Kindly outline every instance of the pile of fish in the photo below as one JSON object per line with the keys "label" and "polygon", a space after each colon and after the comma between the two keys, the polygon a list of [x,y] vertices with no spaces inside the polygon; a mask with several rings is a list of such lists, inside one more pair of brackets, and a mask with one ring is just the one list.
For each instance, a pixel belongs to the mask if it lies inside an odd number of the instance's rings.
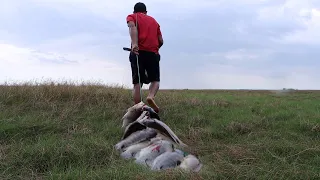
{"label": "pile of fish", "polygon": [[120,141],[115,145],[115,149],[119,152],[121,157],[125,159],[134,159],[134,162],[148,167],[152,170],[161,170],[175,168],[179,168],[186,171],[199,172],[202,166],[202,164],[196,156],[185,152],[178,148],[178,146],[183,147],[187,147],[164,122],[161,121],[159,116],[153,109],[142,102],[130,107],[122,118],[122,129],[124,129],[124,133]]}

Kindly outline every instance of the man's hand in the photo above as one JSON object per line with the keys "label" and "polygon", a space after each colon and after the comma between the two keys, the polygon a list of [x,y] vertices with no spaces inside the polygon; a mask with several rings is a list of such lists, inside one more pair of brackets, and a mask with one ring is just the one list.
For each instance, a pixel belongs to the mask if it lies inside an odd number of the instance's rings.
{"label": "man's hand", "polygon": [[132,46],[131,51],[136,54],[138,55],[139,53],[138,54],[139,49],[138,44],[132,44]]}

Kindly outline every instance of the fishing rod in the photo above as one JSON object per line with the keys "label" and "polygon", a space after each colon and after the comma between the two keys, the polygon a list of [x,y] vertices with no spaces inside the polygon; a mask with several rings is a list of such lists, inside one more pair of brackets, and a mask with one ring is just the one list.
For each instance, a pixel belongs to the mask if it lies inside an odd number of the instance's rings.
{"label": "fishing rod", "polygon": [[131,48],[125,47],[123,47],[123,50],[127,51],[131,51]]}

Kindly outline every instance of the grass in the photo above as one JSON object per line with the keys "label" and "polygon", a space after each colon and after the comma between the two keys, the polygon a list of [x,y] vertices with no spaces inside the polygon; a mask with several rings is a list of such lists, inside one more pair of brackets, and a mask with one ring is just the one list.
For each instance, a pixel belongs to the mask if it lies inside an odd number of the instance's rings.
{"label": "grass", "polygon": [[119,140],[122,134],[121,127],[121,118],[128,107],[132,105],[131,90],[127,90],[120,87],[105,87],[98,84],[84,84],[76,86],[68,83],[56,84],[51,83],[34,85],[27,84],[0,85],[0,179],[177,179],[315,179],[320,178],[320,91],[295,91],[280,95],[270,91],[228,90],[160,90],[156,99],[162,111],[160,116],[189,147],[187,151],[197,155],[204,165],[199,174],[185,173],[175,170],[160,172],[153,172],[130,161],[121,159],[113,147]]}

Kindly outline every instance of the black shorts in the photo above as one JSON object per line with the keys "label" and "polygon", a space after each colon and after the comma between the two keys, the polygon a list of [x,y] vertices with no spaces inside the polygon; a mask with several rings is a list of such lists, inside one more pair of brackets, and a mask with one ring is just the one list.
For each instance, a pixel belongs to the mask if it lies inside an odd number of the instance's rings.
{"label": "black shorts", "polygon": [[[152,53],[154,52],[143,51],[139,51],[138,59],[140,76],[140,82],[144,84],[148,84],[151,82],[158,81],[159,83],[160,79],[160,69],[159,65],[160,59],[160,54]],[[137,84],[139,83],[138,74],[138,70],[137,63],[136,54],[130,52],[129,59],[131,64],[132,78],[132,82],[133,84]]]}

